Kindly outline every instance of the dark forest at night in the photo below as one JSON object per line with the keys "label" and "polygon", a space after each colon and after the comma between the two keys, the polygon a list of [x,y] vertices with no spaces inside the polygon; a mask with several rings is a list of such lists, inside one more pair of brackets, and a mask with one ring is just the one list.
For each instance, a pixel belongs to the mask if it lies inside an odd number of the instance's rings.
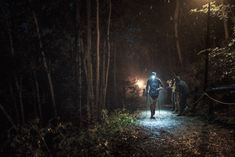
{"label": "dark forest at night", "polygon": [[231,0],[0,0],[0,7],[0,113],[0,155],[4,157],[132,157],[141,157],[232,157],[235,153],[235,1]]}

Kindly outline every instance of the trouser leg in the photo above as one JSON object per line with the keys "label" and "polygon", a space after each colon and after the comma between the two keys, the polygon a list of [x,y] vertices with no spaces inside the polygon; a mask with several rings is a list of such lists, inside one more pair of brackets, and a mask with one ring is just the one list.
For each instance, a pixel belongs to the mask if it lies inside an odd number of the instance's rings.
{"label": "trouser leg", "polygon": [[172,110],[174,111],[175,110],[174,97],[174,93],[172,91],[171,98]]}
{"label": "trouser leg", "polygon": [[179,111],[179,94],[177,93],[175,93],[175,108],[174,113],[178,113]]}
{"label": "trouser leg", "polygon": [[181,95],[180,98],[180,107],[179,105],[180,109],[180,113],[181,115],[184,111],[186,106],[186,102],[187,96],[185,95]]}
{"label": "trouser leg", "polygon": [[152,103],[150,106],[151,113],[151,117],[153,117],[155,115],[156,103]]}

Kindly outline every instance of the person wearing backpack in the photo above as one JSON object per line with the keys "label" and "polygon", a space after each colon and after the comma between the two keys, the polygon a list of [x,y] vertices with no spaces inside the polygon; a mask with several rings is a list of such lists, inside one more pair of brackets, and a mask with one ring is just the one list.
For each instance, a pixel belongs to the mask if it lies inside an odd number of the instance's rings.
{"label": "person wearing backpack", "polygon": [[155,111],[156,107],[159,94],[160,89],[162,89],[163,85],[160,79],[156,76],[156,72],[152,72],[148,80],[147,79],[146,91],[145,89],[147,98],[147,104],[150,105],[151,117],[149,118],[154,119],[155,119],[154,114],[155,116]]}

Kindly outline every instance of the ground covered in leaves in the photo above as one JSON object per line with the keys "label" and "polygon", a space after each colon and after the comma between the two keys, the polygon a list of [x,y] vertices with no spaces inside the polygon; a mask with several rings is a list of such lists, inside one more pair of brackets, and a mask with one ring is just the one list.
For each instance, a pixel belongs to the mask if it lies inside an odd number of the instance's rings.
{"label": "ground covered in leaves", "polygon": [[1,148],[1,153],[4,153],[4,156],[19,156],[42,157],[46,156],[67,157],[75,157],[79,156],[84,157],[133,157],[153,157],[168,156],[172,157],[191,156],[209,156],[213,157],[220,156],[234,156],[235,152],[235,133],[233,129],[225,128],[215,124],[211,124],[196,117],[191,117],[185,116],[179,117],[173,114],[169,111],[157,112],[155,120],[149,119],[150,113],[147,111],[142,111],[135,114],[130,114],[125,111],[118,111],[110,115],[105,111],[103,114],[103,124],[96,124],[90,128],[83,130],[81,130],[76,126],[71,123],[66,123],[59,120],[52,122],[46,127],[40,127],[37,122],[31,123],[16,131],[10,131],[4,147]]}
{"label": "ground covered in leaves", "polygon": [[220,156],[230,156],[228,157],[234,156],[235,152],[235,133],[233,129],[225,128],[220,126],[216,124],[210,124],[207,122],[196,117],[187,117],[185,116],[179,117],[173,114],[169,111],[161,111],[159,114],[158,112],[155,120],[149,120],[149,112],[142,112],[139,118],[138,123],[141,128],[145,129],[149,136],[143,140],[141,144],[143,149],[150,154],[146,156],[178,156],[176,157],[185,156],[209,156],[213,157]]}

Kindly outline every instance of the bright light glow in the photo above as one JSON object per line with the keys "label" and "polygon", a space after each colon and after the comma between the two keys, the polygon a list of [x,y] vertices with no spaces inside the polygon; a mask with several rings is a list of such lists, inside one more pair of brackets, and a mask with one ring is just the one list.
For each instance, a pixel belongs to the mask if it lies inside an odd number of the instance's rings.
{"label": "bright light glow", "polygon": [[154,79],[157,77],[154,75],[152,75],[151,78]]}
{"label": "bright light glow", "polygon": [[142,80],[137,80],[136,84],[140,89],[144,89],[145,87],[145,82]]}
{"label": "bright light glow", "polygon": [[162,110],[156,110],[156,111],[155,115],[156,119],[150,119],[150,111],[149,110],[141,112],[138,122],[139,125],[146,128],[150,129],[154,132],[153,133],[159,134],[160,133],[159,130],[163,129],[167,129],[168,131],[173,130],[176,128],[181,126],[182,125],[182,121],[180,117],[178,117],[170,112],[172,111]]}

